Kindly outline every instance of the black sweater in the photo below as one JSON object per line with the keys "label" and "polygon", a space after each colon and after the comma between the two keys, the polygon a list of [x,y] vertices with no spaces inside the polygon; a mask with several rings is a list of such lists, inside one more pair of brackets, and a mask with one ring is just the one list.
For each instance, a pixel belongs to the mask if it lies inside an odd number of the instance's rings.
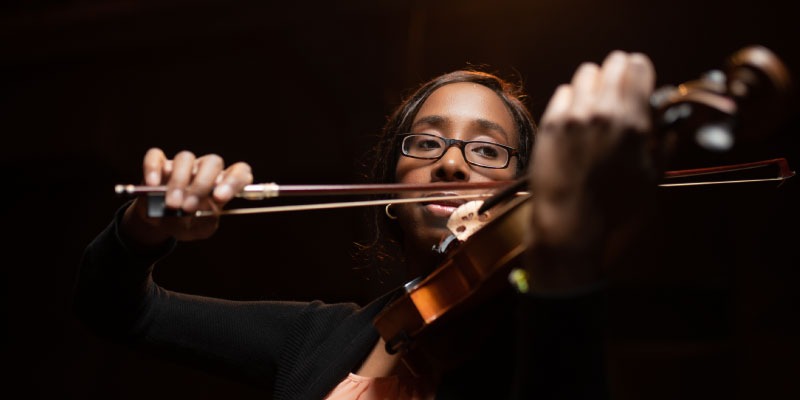
{"label": "black sweater", "polygon": [[[126,247],[117,231],[120,214],[86,249],[79,273],[75,302],[77,315],[97,332],[117,340],[153,349],[186,362],[273,389],[274,399],[321,399],[363,361],[379,337],[372,324],[374,317],[401,292],[393,291],[362,308],[352,303],[333,304],[274,301],[232,301],[173,292],[160,287],[152,281],[152,266],[176,246],[173,242],[150,254],[137,253]],[[597,296],[555,299],[525,296],[514,299],[506,316],[502,318],[483,345],[460,367],[450,372],[440,386],[438,398],[481,398],[502,396],[520,398],[605,398],[598,310]]]}

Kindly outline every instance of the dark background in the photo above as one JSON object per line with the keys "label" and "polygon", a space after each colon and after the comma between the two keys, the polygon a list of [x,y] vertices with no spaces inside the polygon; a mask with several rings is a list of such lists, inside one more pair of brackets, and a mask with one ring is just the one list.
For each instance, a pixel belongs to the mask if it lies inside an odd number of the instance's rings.
{"label": "dark background", "polygon": [[[3,365],[2,397],[15,392],[22,398],[263,398],[265,394],[235,382],[118,346],[94,335],[74,319],[70,309],[71,289],[82,250],[125,200],[114,195],[114,184],[139,182],[141,158],[148,147],[159,146],[171,155],[182,149],[222,155],[227,161],[247,160],[253,167],[257,181],[297,184],[357,182],[358,160],[406,90],[436,75],[459,68],[486,65],[489,71],[524,81],[533,115],[538,118],[555,86],[568,80],[581,61],[599,62],[612,49],[646,52],[658,69],[658,85],[684,82],[721,65],[727,56],[745,45],[763,44],[781,56],[795,76],[800,78],[797,16],[790,2],[696,1],[645,2],[622,0],[317,2],[207,1],[39,1],[5,1],[0,8],[0,159],[6,183],[2,198],[2,222],[6,237]],[[790,180],[780,188],[760,184],[665,191],[660,221],[646,236],[633,268],[621,271],[624,284],[613,293],[610,369],[616,398],[771,398],[800,396],[797,273],[798,182]],[[157,268],[156,279],[168,289],[235,299],[281,299],[365,302],[392,285],[394,279],[353,269],[352,243],[362,238],[357,210],[270,215],[226,217],[213,240],[184,245]],[[759,158],[786,157],[791,167],[798,165],[797,107],[790,116],[760,142],[723,161],[742,162]],[[708,164],[710,160],[692,159],[685,163]]]}

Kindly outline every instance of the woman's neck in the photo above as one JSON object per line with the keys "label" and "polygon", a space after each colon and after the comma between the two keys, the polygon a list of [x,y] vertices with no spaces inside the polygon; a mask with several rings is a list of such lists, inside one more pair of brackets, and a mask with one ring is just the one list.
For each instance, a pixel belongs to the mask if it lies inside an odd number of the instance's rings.
{"label": "woman's neck", "polygon": [[430,249],[426,251],[406,249],[405,255],[406,272],[405,281],[407,282],[417,278],[426,276],[438,266],[440,265],[443,260],[443,256]]}
{"label": "woman's neck", "polygon": [[385,351],[385,341],[380,338],[369,355],[355,373],[360,376],[369,377],[382,377],[395,375],[397,370],[401,365],[401,359],[399,354],[390,354]]}

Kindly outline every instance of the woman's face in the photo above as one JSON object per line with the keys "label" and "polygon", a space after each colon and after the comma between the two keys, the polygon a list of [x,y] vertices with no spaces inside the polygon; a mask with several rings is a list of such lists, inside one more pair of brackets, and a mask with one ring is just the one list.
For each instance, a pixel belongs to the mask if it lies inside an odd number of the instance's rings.
{"label": "woman's face", "polygon": [[[499,96],[487,87],[476,83],[460,82],[446,85],[434,91],[419,109],[411,128],[411,133],[425,133],[453,139],[487,141],[517,148],[518,144],[518,134],[511,114]],[[466,162],[459,147],[453,145],[437,160],[418,159],[400,155],[395,172],[397,183],[472,182],[513,179],[517,172],[517,160],[513,156],[505,169],[492,169],[473,165]],[[392,206],[404,233],[404,242],[410,260],[424,260],[434,245],[438,245],[442,239],[450,234],[446,226],[448,218],[455,208],[468,200],[455,200],[400,204]],[[471,191],[453,192],[429,192],[407,193],[400,197],[419,197],[466,194]]]}

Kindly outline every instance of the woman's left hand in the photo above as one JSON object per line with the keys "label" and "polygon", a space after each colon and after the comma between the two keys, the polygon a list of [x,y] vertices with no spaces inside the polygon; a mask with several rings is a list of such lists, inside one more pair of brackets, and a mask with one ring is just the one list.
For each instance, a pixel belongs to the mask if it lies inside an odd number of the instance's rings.
{"label": "woman's left hand", "polygon": [[649,58],[642,54],[613,51],[601,65],[586,62],[577,69],[570,84],[560,86],[551,99],[542,118],[529,172],[530,189],[534,197],[526,264],[532,290],[560,292],[578,289],[605,279],[604,265],[610,251],[624,241],[636,214],[649,204],[657,176],[649,99],[654,89],[655,71]]}

